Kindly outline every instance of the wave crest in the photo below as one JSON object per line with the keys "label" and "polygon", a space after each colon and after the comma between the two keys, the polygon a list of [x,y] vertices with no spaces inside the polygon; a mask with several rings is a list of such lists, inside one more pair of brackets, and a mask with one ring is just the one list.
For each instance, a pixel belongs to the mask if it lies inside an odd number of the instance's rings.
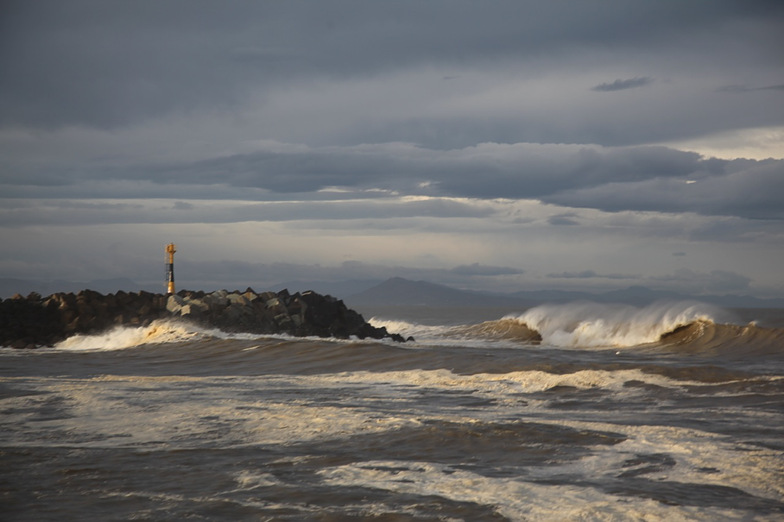
{"label": "wave crest", "polygon": [[483,337],[501,340],[535,344],[542,341],[542,337],[539,332],[529,327],[526,323],[522,322],[515,318],[506,317],[502,319],[494,321],[487,321],[470,327],[464,328],[463,334],[468,337]]}

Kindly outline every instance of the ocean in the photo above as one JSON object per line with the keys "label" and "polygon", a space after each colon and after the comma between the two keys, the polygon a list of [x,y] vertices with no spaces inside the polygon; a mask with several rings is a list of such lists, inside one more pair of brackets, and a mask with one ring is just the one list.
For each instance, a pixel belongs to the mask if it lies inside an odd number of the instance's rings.
{"label": "ocean", "polygon": [[358,310],[375,325],[417,339],[409,343],[229,334],[172,321],[69,339],[55,347],[30,350],[0,349],[0,519],[5,521],[124,520],[340,521],[703,520],[784,520],[784,310],[722,310],[695,302],[658,303],[642,308],[586,303],[541,306],[526,310],[408,307]]}

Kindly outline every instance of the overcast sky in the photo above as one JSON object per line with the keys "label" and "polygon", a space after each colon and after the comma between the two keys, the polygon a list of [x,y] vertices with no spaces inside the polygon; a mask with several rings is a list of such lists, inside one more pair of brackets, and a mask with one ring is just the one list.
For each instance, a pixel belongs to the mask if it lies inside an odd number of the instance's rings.
{"label": "overcast sky", "polygon": [[163,282],[164,244],[175,241],[178,287],[264,289],[287,280],[384,279],[395,275],[465,288],[510,291],[547,288],[609,290],[636,285],[686,292],[784,296],[784,2],[743,0],[331,1],[4,0],[0,14],[0,278],[83,280],[126,277],[145,284]]}

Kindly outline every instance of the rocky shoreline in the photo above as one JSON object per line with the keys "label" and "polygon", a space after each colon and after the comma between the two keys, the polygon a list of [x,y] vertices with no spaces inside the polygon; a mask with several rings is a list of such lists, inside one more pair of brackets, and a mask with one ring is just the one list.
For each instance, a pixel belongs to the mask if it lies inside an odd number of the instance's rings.
{"label": "rocky shoreline", "polygon": [[156,320],[170,318],[181,318],[198,325],[230,332],[242,332],[262,335],[271,334],[287,334],[298,337],[311,336],[345,339],[352,338],[390,339],[401,342],[412,340],[371,325],[359,314],[334,297],[309,291],[291,294],[287,291],[256,293],[249,287],[245,292],[222,290],[210,293],[184,290],[172,295],[155,294],[147,292],[120,292],[105,295],[91,290],[84,290],[78,293],[56,293],[46,297],[33,293],[25,297],[18,295],[0,302],[0,346],[19,348],[33,348],[41,346],[52,346],[75,334],[94,334],[120,326],[145,326]]}

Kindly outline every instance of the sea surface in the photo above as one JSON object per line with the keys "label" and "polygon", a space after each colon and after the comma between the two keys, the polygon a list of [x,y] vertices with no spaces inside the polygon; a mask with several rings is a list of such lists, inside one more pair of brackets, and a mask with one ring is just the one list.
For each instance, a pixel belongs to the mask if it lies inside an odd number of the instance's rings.
{"label": "sea surface", "polygon": [[122,328],[99,336],[71,338],[57,347],[32,350],[0,349],[0,521],[124,520],[341,521],[663,520],[784,520],[784,310],[723,310],[693,302],[659,303],[643,308],[582,303],[541,306],[527,310],[404,308],[358,310],[374,324],[417,339],[408,343],[226,334],[179,322],[158,322],[144,328]]}

